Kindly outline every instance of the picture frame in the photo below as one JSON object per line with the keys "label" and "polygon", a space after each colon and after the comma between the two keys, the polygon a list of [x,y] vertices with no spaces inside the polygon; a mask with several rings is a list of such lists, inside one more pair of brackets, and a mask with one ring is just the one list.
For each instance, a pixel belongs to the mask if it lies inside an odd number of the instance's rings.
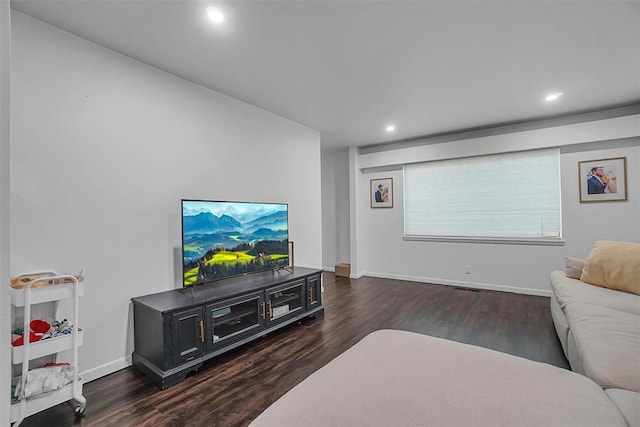
{"label": "picture frame", "polygon": [[588,160],[578,162],[580,203],[594,202],[621,201],[627,201],[627,195],[626,156],[617,158],[612,158]]}
{"label": "picture frame", "polygon": [[371,208],[393,208],[393,178],[379,178],[370,180],[370,200]]}

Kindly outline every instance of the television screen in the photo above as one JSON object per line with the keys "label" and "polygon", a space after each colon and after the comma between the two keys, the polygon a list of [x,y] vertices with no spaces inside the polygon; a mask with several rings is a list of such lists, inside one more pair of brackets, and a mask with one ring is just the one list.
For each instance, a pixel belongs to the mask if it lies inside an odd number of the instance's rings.
{"label": "television screen", "polygon": [[235,202],[190,200],[182,200],[182,240],[183,262],[183,285],[188,286],[240,275],[288,266],[289,262],[288,239],[288,204],[273,203]]}

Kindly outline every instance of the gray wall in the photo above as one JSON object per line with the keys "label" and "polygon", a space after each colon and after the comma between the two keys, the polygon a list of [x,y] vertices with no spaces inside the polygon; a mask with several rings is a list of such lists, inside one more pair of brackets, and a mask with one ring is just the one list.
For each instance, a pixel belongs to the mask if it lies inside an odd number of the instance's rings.
{"label": "gray wall", "polygon": [[323,233],[323,265],[326,270],[333,271],[337,263],[350,263],[349,220],[349,159],[347,150],[341,150],[322,154],[322,211]]}
{"label": "gray wall", "polygon": [[85,266],[87,280],[80,310],[81,324],[86,332],[80,354],[81,368],[87,381],[129,365],[133,344],[130,298],[180,287],[181,198],[247,201],[282,202],[289,203],[290,237],[295,243],[295,260],[298,265],[318,268],[322,267],[320,133],[265,111],[204,88],[77,37],[14,11],[13,26],[11,177],[11,274],[38,269],[53,269],[59,272],[77,272]]}
{"label": "gray wall", "polygon": [[[9,197],[10,189],[9,185],[10,167],[9,155],[10,141],[10,74],[11,67],[10,60],[10,30],[11,26],[10,17],[11,11],[9,2],[0,2],[0,283],[4,284],[0,288],[0,342],[5,344],[0,346],[0,389],[5,390],[10,389],[11,374],[10,351],[10,328],[11,324],[10,315],[10,287],[5,285],[10,280],[9,225]],[[9,426],[9,414],[10,396],[6,392],[0,400],[0,426]]]}
{"label": "gray wall", "polygon": [[[395,147],[352,149],[352,155],[341,153],[323,156],[323,184],[332,183],[323,198],[323,204],[338,206],[345,203],[341,188],[346,188],[350,178],[354,183],[350,191],[351,212],[335,212],[335,218],[327,218],[329,208],[323,212],[323,224],[331,226],[336,233],[324,235],[324,246],[334,248],[336,254],[351,247],[351,271],[353,278],[365,275],[543,295],[550,295],[548,275],[551,270],[563,268],[563,256],[586,257],[595,240],[604,239],[640,242],[640,191],[638,185],[640,174],[640,138],[638,134],[640,115],[632,114],[622,117],[611,117],[576,123],[562,124],[542,128],[522,126],[527,130],[518,132],[513,128],[506,134],[435,143],[417,143]],[[564,246],[543,246],[415,241],[403,241],[403,210],[402,163],[540,148],[560,146],[563,229]],[[578,188],[578,161],[627,156],[628,201],[580,204]],[[369,179],[392,177],[394,184],[394,209],[370,209],[369,204]],[[351,239],[345,243],[337,229],[337,224],[344,221],[350,217]],[[326,249],[322,258],[325,266],[334,260]],[[471,275],[466,274],[465,265],[471,265]],[[345,157],[349,163],[345,168]]]}

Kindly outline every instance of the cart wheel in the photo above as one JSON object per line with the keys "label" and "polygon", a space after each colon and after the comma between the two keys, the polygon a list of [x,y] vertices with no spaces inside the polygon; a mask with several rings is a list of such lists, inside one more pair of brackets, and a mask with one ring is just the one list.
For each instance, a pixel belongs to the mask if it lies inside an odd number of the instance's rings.
{"label": "cart wheel", "polygon": [[80,418],[84,416],[85,408],[84,406],[80,406],[80,405],[75,407],[74,412],[75,417]]}

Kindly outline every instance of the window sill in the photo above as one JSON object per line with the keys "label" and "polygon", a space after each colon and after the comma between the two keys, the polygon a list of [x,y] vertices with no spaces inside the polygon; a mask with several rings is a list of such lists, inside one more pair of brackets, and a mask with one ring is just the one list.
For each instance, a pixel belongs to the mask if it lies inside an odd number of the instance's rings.
{"label": "window sill", "polygon": [[565,246],[565,241],[561,239],[537,239],[515,238],[501,238],[479,237],[460,237],[428,236],[403,235],[403,240],[408,241],[419,241],[442,242],[465,243],[499,244],[521,245],[542,246]]}

